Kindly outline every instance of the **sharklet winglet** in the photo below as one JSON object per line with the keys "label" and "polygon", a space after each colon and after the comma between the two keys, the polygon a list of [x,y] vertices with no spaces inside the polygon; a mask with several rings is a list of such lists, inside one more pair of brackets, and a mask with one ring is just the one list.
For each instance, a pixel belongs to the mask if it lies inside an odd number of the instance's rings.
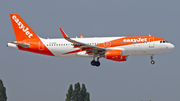
{"label": "sharklet winglet", "polygon": [[62,34],[65,39],[69,37],[66,35],[66,34],[62,29],[61,27],[60,30]]}

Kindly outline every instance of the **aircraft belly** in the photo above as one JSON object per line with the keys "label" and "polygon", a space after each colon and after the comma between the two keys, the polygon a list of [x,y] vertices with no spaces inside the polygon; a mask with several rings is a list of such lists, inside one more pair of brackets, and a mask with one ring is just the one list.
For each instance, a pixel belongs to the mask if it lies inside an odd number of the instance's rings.
{"label": "aircraft belly", "polygon": [[143,53],[142,47],[139,45],[130,45],[125,47],[126,51],[124,55],[139,55]]}
{"label": "aircraft belly", "polygon": [[136,44],[138,45],[130,45],[125,47],[126,51],[124,55],[147,55],[156,54],[160,54],[164,53],[162,49],[160,49],[160,47],[154,45],[154,47],[152,48],[148,47],[150,46],[145,44],[143,45],[144,44],[140,45]]}

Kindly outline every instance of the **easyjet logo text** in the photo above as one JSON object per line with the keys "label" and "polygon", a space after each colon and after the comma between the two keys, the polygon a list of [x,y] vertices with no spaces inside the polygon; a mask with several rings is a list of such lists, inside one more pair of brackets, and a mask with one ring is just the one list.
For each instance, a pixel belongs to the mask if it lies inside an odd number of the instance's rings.
{"label": "easyjet logo text", "polygon": [[33,37],[33,33],[32,35],[29,31],[29,28],[24,26],[22,22],[20,21],[19,20],[14,14],[12,17],[12,18],[17,24],[19,26],[19,30],[20,28],[24,33],[25,31],[25,33],[29,38]]}
{"label": "easyjet logo text", "polygon": [[136,39],[124,39],[123,42],[147,42],[147,38],[138,38]]}

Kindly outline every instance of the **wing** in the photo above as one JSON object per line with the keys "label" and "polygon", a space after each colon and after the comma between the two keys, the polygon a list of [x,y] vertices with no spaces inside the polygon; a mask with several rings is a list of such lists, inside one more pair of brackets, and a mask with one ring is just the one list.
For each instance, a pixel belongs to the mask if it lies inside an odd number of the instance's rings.
{"label": "wing", "polygon": [[72,43],[73,43],[74,48],[78,48],[82,49],[82,50],[87,52],[88,55],[89,53],[89,55],[93,53],[95,54],[99,54],[104,53],[106,49],[102,47],[93,46],[91,45],[80,42],[79,42],[68,37],[64,31],[63,31],[61,27],[60,30],[64,38],[68,41]]}

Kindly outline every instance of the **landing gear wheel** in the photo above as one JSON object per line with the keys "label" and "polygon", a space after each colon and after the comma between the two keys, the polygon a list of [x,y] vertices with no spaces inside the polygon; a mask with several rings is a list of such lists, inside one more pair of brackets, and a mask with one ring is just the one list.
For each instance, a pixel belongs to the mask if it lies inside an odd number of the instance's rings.
{"label": "landing gear wheel", "polygon": [[[91,65],[94,66],[98,67],[99,65],[100,67],[100,61],[99,63],[100,55],[98,52],[97,54],[93,53],[93,60],[91,61]],[[97,61],[95,61],[95,59],[97,56]]]}
{"label": "landing gear wheel", "polygon": [[151,62],[152,65],[156,63],[155,62],[153,59],[153,53],[151,56],[150,54]]}
{"label": "landing gear wheel", "polygon": [[91,63],[92,66],[95,66],[96,65],[96,61],[94,60],[92,60]]}
{"label": "landing gear wheel", "polygon": [[100,62],[98,60],[96,63],[97,68],[99,65],[100,67]]}
{"label": "landing gear wheel", "polygon": [[155,64],[155,61],[152,60],[151,63],[152,65]]}

